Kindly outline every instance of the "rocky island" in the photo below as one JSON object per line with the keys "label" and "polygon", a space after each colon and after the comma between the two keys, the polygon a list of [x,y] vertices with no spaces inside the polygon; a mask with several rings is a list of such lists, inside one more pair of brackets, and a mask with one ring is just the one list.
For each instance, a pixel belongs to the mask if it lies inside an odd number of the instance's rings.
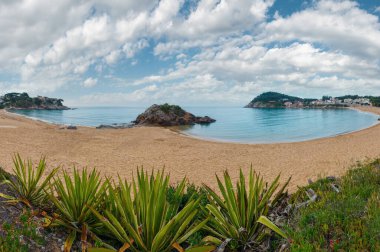
{"label": "rocky island", "polygon": [[287,95],[275,92],[265,92],[254,98],[250,103],[245,106],[245,108],[333,108],[342,108],[356,106],[380,106],[380,97],[368,96],[349,95],[338,97],[324,96],[320,99],[316,99],[312,98],[308,99],[292,96]]}
{"label": "rocky island", "polygon": [[216,120],[211,118],[207,116],[202,117],[196,116],[184,110],[180,106],[174,105],[170,105],[166,103],[162,105],[155,104],[151,106],[143,113],[138,116],[135,121],[131,122],[135,125],[138,126],[142,125],[147,126],[177,126],[186,125],[203,124],[207,124],[215,122]]}
{"label": "rocky island", "polygon": [[42,110],[68,110],[69,108],[63,105],[63,99],[45,97],[41,96],[34,97],[30,97],[27,93],[8,93],[3,96],[0,96],[0,109],[19,109]]}

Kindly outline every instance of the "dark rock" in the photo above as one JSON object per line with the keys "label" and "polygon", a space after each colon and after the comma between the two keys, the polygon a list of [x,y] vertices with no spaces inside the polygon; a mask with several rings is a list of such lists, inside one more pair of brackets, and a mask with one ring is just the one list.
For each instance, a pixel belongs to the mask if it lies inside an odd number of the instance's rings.
{"label": "dark rock", "polygon": [[217,121],[207,116],[203,117],[198,117],[184,110],[180,106],[166,104],[160,105],[155,104],[150,107],[143,113],[138,116],[135,121],[131,122],[137,125],[143,125],[166,126],[177,126],[184,125],[203,124],[207,124]]}
{"label": "dark rock", "polygon": [[210,116],[205,116],[203,117],[196,117],[197,121],[196,123],[201,124],[208,124],[212,123],[216,121],[215,119],[208,117]]}
{"label": "dark rock", "polygon": [[326,179],[331,181],[335,181],[336,179],[336,177],[334,176],[327,176]]}
{"label": "dark rock", "polygon": [[69,125],[68,127],[67,125],[67,129],[72,130],[77,130],[77,127],[73,125]]}
{"label": "dark rock", "polygon": [[119,129],[132,128],[133,126],[133,124],[129,123],[123,123],[121,124],[113,124],[109,125],[103,124],[96,127],[96,129]]}

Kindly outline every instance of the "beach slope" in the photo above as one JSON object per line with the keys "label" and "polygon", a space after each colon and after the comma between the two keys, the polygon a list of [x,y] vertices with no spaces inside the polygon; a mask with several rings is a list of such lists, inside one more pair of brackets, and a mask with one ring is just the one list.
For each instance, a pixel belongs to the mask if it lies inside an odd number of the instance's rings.
{"label": "beach slope", "polygon": [[[12,155],[17,152],[24,157],[30,157],[37,162],[41,156],[45,155],[50,166],[61,165],[67,168],[88,166],[97,168],[105,175],[115,176],[119,174],[123,177],[129,178],[139,165],[149,170],[153,168],[158,169],[165,167],[166,171],[171,173],[172,179],[175,181],[187,176],[191,182],[198,184],[203,182],[215,187],[215,180],[214,175],[228,168],[232,177],[237,178],[239,167],[247,171],[251,165],[269,181],[281,172],[283,182],[287,177],[292,176],[290,188],[295,189],[297,185],[306,185],[308,177],[314,179],[321,175],[340,175],[355,162],[371,158],[380,157],[380,124],[367,129],[339,136],[296,143],[268,144],[246,144],[224,143],[201,140],[185,136],[168,129],[156,127],[138,127],[129,129],[111,130],[101,130],[93,128],[80,127],[76,130],[59,129],[61,127],[29,119],[0,110],[0,165],[8,171],[12,169]],[[363,108],[364,111],[380,114],[380,108]]]}

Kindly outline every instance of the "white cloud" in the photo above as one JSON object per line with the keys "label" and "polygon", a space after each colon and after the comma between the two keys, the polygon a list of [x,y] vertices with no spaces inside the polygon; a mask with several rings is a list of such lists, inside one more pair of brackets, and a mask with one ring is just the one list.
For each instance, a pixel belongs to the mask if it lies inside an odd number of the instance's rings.
{"label": "white cloud", "polygon": [[337,1],[324,0],[316,2],[314,7],[293,14],[289,17],[279,17],[275,20],[267,24],[264,31],[261,36],[263,42],[271,42],[299,40],[312,43],[320,43],[332,49],[341,51],[345,53],[353,54],[365,57],[376,58],[380,53],[380,26],[378,17],[367,12],[359,8],[357,2],[347,1]]}
{"label": "white cloud", "polygon": [[95,87],[93,86],[97,85],[98,81],[98,79],[90,77],[88,78],[84,81],[82,85],[84,86],[82,87],[88,88]]}
{"label": "white cloud", "polygon": [[[99,0],[82,1],[68,0],[14,0],[16,1],[0,1],[0,76],[13,76],[0,85],[5,90],[20,90],[42,93],[58,91],[68,86],[72,89],[91,87],[97,84],[97,79],[91,73],[109,75],[110,84],[108,99],[120,98],[120,103],[129,101],[142,102],[156,99],[193,102],[212,101],[241,103],[259,92],[271,89],[315,96],[328,88],[332,92],[373,92],[379,90],[380,62],[380,24],[378,16],[360,8],[356,2],[343,0],[338,1],[328,0],[314,1],[312,5],[290,15],[282,16],[277,12],[272,19],[268,19],[268,10],[274,5],[274,0],[195,0],[186,14],[182,13],[189,0],[143,0],[139,1]],[[93,99],[104,100],[100,94],[86,96],[89,102]],[[144,73],[145,69],[154,69],[151,74],[139,77],[129,77]],[[147,51],[147,59],[137,57],[142,50]],[[124,71],[121,78],[114,82],[118,71]],[[161,66],[156,61],[161,59],[166,61]],[[151,67],[143,64],[158,64]],[[139,74],[132,73],[136,69]]]}
{"label": "white cloud", "polygon": [[136,90],[130,93],[124,93],[120,92],[114,93],[113,92],[109,93],[100,93],[92,94],[81,96],[80,100],[80,104],[76,101],[77,105],[92,105],[93,105],[95,100],[98,105],[108,106],[121,105],[133,105],[140,104],[141,106],[141,101],[145,101],[152,98],[152,94],[159,89],[156,85],[149,85],[149,86]]}
{"label": "white cloud", "polygon": [[[309,88],[320,94],[329,89],[332,93],[347,92],[359,87],[361,92],[369,91],[380,87],[380,80],[376,77],[380,75],[380,67],[358,57],[341,53],[337,51],[327,52],[317,48],[308,43],[294,43],[286,47],[267,48],[254,42],[248,47],[246,42],[250,39],[244,38],[245,44],[237,40],[233,43],[216,48],[211,47],[196,55],[187,63],[178,64],[176,69],[163,75],[148,76],[134,83],[140,85],[151,83],[162,83],[162,90],[171,94],[179,89],[187,93],[187,97],[192,95],[191,91],[195,91],[194,100],[200,97],[199,85],[207,87],[215,95],[229,93],[229,101],[241,102],[263,90],[270,90],[306,92]],[[251,93],[232,93],[232,90],[241,91],[249,86],[255,86]],[[185,97],[184,93],[177,93],[178,97]],[[214,89],[213,83],[219,83],[218,88]],[[203,78],[206,76],[212,76],[212,78]],[[188,83],[194,83],[193,87]],[[210,96],[207,100],[213,100]],[[202,80],[198,76],[203,76]]]}

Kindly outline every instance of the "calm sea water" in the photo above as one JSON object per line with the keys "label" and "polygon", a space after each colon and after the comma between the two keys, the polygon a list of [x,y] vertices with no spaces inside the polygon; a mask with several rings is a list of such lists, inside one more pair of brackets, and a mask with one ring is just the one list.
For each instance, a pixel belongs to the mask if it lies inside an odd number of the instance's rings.
{"label": "calm sea water", "polygon": [[[197,125],[181,128],[183,133],[202,138],[223,141],[253,143],[294,142],[326,137],[351,132],[371,126],[377,123],[377,116],[369,113],[364,113],[349,109],[333,110],[311,109],[256,109],[232,107],[184,107],[187,111],[200,116],[207,115],[217,120],[217,122],[209,125]],[[123,123],[127,123],[135,119],[138,114],[143,112],[146,108],[106,107],[95,107],[91,108],[79,108],[75,110],[57,111],[35,110],[36,111],[20,110],[15,112],[33,118],[58,124],[67,124],[89,126],[97,126],[101,124]]]}

